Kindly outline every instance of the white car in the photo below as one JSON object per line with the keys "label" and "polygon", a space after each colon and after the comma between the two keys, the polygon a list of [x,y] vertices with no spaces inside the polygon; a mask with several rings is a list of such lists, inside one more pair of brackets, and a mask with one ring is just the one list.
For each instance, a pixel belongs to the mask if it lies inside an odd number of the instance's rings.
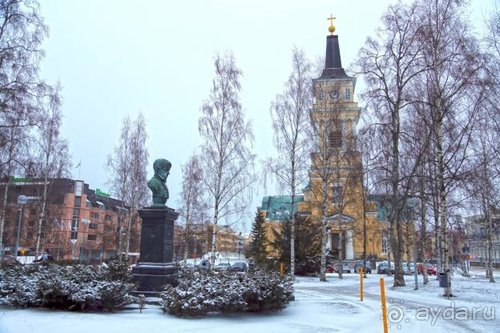
{"label": "white car", "polygon": [[231,264],[223,262],[221,262],[216,265],[215,269],[221,271],[226,271],[231,265]]}

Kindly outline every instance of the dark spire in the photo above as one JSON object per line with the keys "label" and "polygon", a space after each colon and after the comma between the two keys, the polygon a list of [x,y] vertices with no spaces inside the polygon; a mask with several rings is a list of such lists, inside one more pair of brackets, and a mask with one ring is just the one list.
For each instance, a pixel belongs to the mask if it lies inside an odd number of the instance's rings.
{"label": "dark spire", "polygon": [[320,78],[323,79],[335,79],[348,78],[341,64],[341,58],[338,37],[338,35],[328,35],[327,38],[326,52],[325,61],[325,67],[322,74]]}

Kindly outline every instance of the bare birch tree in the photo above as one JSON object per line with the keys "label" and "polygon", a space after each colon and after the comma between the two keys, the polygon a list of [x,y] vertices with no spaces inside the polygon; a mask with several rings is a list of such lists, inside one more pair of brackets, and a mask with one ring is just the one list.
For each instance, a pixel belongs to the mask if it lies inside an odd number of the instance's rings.
{"label": "bare birch tree", "polygon": [[[466,172],[464,169],[471,132],[475,119],[475,112],[478,108],[482,99],[481,84],[481,72],[484,67],[484,62],[481,58],[477,40],[473,36],[463,15],[466,9],[464,0],[435,0],[418,4],[422,23],[419,32],[425,63],[429,68],[424,79],[427,93],[424,98],[429,106],[433,142],[435,149],[436,176],[435,181],[438,192],[437,203],[437,208],[439,212],[439,237],[442,261],[441,272],[449,272],[449,247],[447,234],[448,224],[448,201],[453,188]],[[445,296],[451,296],[451,287],[445,289]]]}
{"label": "bare birch tree", "polygon": [[294,48],[292,52],[292,71],[285,85],[283,93],[278,95],[270,107],[274,133],[274,144],[278,153],[277,157],[268,159],[266,167],[275,177],[281,188],[291,196],[290,219],[291,226],[290,249],[290,274],[294,279],[295,267],[295,213],[296,197],[307,181],[310,149],[309,135],[310,131],[309,110],[312,105],[311,64],[302,50]]}
{"label": "bare birch tree", "polygon": [[477,149],[474,163],[477,167],[471,175],[469,182],[468,189],[473,207],[480,212],[480,217],[478,222],[484,231],[483,235],[486,249],[486,274],[490,282],[495,282],[494,275],[493,239],[496,229],[494,222],[494,215],[500,206],[500,183],[497,181],[500,175],[493,165],[500,162],[498,156],[494,151],[495,143],[498,143],[498,135],[488,130],[487,124],[482,124],[480,131],[484,133],[477,133],[478,138],[474,148]]}
{"label": "bare birch tree", "polygon": [[[389,235],[392,253],[394,257],[395,267],[394,286],[405,286],[402,267],[403,237],[401,211],[406,204],[409,190],[407,183],[411,175],[403,175],[401,168],[402,146],[405,140],[409,142],[410,138],[405,137],[402,127],[405,112],[414,101],[411,97],[410,91],[416,79],[425,69],[420,62],[422,47],[419,39],[418,28],[420,19],[416,11],[416,5],[405,5],[400,2],[390,7],[382,19],[382,26],[378,31],[378,39],[368,38],[359,55],[358,67],[368,86],[367,90],[364,96],[377,121],[374,125],[377,129],[377,134],[380,138],[381,148],[386,151],[382,156],[378,176],[382,176],[381,183],[385,188],[389,188],[391,199],[389,214]],[[410,170],[414,174],[420,158],[416,158]]]}
{"label": "bare birch tree", "polygon": [[[0,4],[0,174],[7,177],[11,177],[15,171],[22,167],[22,156],[18,153],[23,149],[28,149],[22,145],[27,142],[28,130],[36,124],[40,110],[36,99],[45,93],[47,86],[39,76],[39,68],[40,62],[44,55],[41,45],[47,34],[48,30],[40,14],[38,2],[34,0],[2,0]],[[0,260],[3,256],[3,232],[5,220],[5,213],[9,187],[9,183],[7,183],[0,209]]]}
{"label": "bare birch tree", "polygon": [[183,166],[182,171],[183,175],[180,208],[180,215],[185,225],[183,236],[184,246],[184,259],[186,262],[189,251],[189,246],[193,243],[196,229],[192,228],[192,225],[197,222],[203,222],[201,217],[205,215],[206,207],[206,202],[204,196],[203,185],[202,181],[203,177],[203,170],[201,164],[201,159],[199,155],[193,154],[185,165]]}
{"label": "bare birch tree", "polygon": [[204,174],[203,181],[210,198],[210,206],[213,211],[213,226],[211,248],[212,255],[211,262],[215,262],[218,223],[222,218],[231,219],[231,223],[237,223],[247,211],[251,190],[256,178],[253,173],[253,163],[256,156],[250,151],[253,140],[252,124],[246,120],[239,100],[241,70],[237,66],[233,54],[219,55],[214,59],[215,75],[209,97],[203,104],[201,108],[202,115],[199,120],[199,133],[203,140],[201,147]]}
{"label": "bare birch tree", "polygon": [[120,253],[128,255],[132,225],[137,219],[137,210],[142,206],[146,205],[149,195],[149,189],[147,188],[146,169],[148,162],[149,155],[146,145],[147,136],[145,118],[141,112],[133,122],[128,116],[124,118],[119,143],[115,148],[113,153],[108,156],[107,163],[107,167],[111,174],[110,181],[111,191],[122,203],[121,212],[119,220],[118,247]]}
{"label": "bare birch tree", "polygon": [[38,159],[40,166],[40,170],[37,176],[43,179],[43,186],[40,198],[40,213],[36,233],[36,244],[35,251],[37,258],[40,252],[41,240],[41,235],[44,228],[44,223],[47,224],[46,215],[48,200],[48,194],[51,178],[59,178],[67,174],[71,163],[67,142],[60,135],[60,128],[62,124],[62,113],[61,106],[60,87],[58,86],[44,99],[48,100],[44,103],[44,108],[43,121],[40,121],[38,128],[37,149],[38,147]]}

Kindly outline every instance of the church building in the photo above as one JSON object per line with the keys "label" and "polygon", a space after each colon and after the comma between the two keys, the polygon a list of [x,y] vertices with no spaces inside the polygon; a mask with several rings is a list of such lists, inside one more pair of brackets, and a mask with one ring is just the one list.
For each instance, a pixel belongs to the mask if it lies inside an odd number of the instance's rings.
{"label": "church building", "polygon": [[[326,216],[328,236],[327,248],[332,257],[350,260],[362,258],[364,252],[369,257],[386,258],[389,250],[386,232],[387,221],[384,215],[380,200],[371,200],[379,197],[368,196],[363,185],[363,177],[362,158],[356,142],[356,127],[362,111],[354,97],[356,78],[347,75],[342,67],[339,40],[339,36],[335,34],[335,28],[332,23],[329,28],[330,34],[326,39],[325,66],[320,77],[313,79],[313,88],[314,102],[310,111],[310,117],[315,136],[314,149],[311,155],[311,165],[309,171],[309,182],[294,211],[300,216],[316,221],[321,221],[323,215]],[[264,198],[262,209],[269,222],[276,223],[274,207],[284,202],[283,196],[277,196],[278,201],[271,197]]]}

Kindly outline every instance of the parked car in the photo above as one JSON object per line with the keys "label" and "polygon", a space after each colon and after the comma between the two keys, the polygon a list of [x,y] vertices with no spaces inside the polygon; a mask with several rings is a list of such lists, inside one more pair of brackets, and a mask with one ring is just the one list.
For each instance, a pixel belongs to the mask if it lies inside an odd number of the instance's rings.
{"label": "parked car", "polygon": [[408,264],[407,262],[403,262],[402,264],[403,274],[410,275],[414,273],[415,269],[414,263],[410,263]]}
{"label": "parked car", "polygon": [[[342,272],[345,273],[349,273],[354,272],[354,263],[351,261],[342,261]],[[334,273],[338,273],[339,263],[337,262],[326,266],[328,267],[327,268],[327,273],[331,272]]]}
{"label": "parked car", "polygon": [[227,270],[230,271],[244,272],[247,271],[247,264],[244,262],[234,262],[230,267],[229,266]]}
{"label": "parked car", "polygon": [[[363,267],[363,260],[359,260],[355,263],[354,268],[354,273],[359,273],[361,267]],[[365,261],[364,270],[365,273],[367,273],[371,274],[371,265],[369,261]]]}
{"label": "parked car", "polygon": [[37,259],[33,260],[33,263],[39,263],[50,262],[54,261],[54,259],[52,255],[50,254],[48,250],[45,250],[43,254]]}
{"label": "parked car", "polygon": [[[342,272],[345,273],[351,273],[352,268],[349,262],[346,261],[342,261]],[[338,264],[334,265],[335,271],[338,271]]]}
{"label": "parked car", "polygon": [[428,275],[437,275],[437,270],[435,266],[433,264],[429,263],[425,263],[425,264],[420,263],[417,265],[418,269],[418,274],[423,274],[424,264]]}
{"label": "parked car", "polygon": [[211,266],[210,261],[205,259],[201,261],[199,265],[200,268],[203,269],[209,270]]}
{"label": "parked car", "polygon": [[215,270],[221,271],[225,271],[229,269],[230,266],[231,268],[231,264],[229,263],[228,263],[221,262],[216,265]]}
{"label": "parked car", "polygon": [[[377,274],[387,274],[389,269],[389,264],[386,262],[381,262],[377,267]],[[391,273],[394,274],[394,268],[391,267]]]}

